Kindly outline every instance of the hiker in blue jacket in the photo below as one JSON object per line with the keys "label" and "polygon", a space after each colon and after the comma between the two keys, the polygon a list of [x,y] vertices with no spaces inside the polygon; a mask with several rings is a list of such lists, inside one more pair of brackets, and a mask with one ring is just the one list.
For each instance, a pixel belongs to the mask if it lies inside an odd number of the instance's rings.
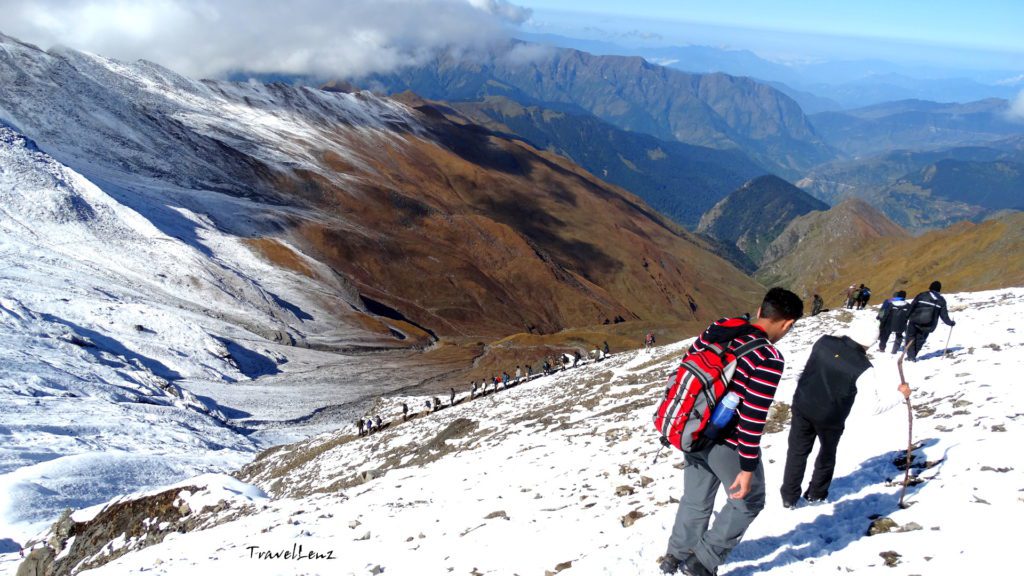
{"label": "hiker in blue jacket", "polygon": [[884,353],[890,335],[894,335],[892,354],[896,354],[902,344],[910,308],[910,304],[905,300],[906,292],[900,289],[894,296],[883,303],[877,317],[879,321],[879,351]]}

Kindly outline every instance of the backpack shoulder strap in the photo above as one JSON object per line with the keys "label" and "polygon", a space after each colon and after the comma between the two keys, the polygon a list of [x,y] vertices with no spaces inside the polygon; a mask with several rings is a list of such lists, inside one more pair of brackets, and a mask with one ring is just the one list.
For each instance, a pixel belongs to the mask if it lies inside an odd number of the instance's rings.
{"label": "backpack shoulder strap", "polygon": [[735,352],[735,357],[738,359],[752,352],[771,345],[768,339],[763,337],[758,337],[740,346]]}

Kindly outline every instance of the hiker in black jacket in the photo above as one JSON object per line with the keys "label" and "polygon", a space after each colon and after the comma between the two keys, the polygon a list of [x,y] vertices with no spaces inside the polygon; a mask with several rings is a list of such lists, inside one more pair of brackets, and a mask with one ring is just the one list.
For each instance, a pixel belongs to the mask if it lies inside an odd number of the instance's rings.
{"label": "hiker in black jacket", "polygon": [[791,423],[783,482],[780,490],[784,506],[791,509],[798,503],[807,459],[817,438],[820,446],[810,484],[801,496],[809,502],[819,502],[827,499],[835,465],[837,448],[857,393],[857,384],[872,366],[866,352],[874,342],[878,333],[871,319],[862,318],[855,321],[845,334],[840,336],[824,335],[814,345],[797,385],[792,404]]}
{"label": "hiker in black jacket", "polygon": [[949,318],[946,301],[940,293],[942,284],[938,281],[933,281],[930,286],[928,291],[918,294],[909,307],[906,337],[906,355],[912,361],[916,361],[918,353],[923,347],[929,334],[935,330],[940,318],[951,327],[955,326],[955,322]]}
{"label": "hiker in black jacket", "polygon": [[907,292],[900,290],[882,304],[878,315],[879,325],[879,352],[885,352],[889,335],[894,334],[892,354],[896,354],[902,344],[910,307],[905,298]]}

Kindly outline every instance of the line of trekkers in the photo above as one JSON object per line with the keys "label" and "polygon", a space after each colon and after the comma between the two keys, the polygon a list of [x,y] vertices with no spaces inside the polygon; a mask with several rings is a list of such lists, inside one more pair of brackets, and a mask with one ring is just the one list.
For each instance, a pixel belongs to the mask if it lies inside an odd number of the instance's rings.
{"label": "line of trekkers", "polygon": [[[573,354],[562,353],[553,357],[545,357],[542,363],[540,372],[535,372],[532,365],[517,365],[513,373],[504,370],[500,375],[493,374],[489,380],[485,378],[478,382],[474,379],[469,386],[469,400],[510,388],[538,377],[545,376],[577,366],[582,362],[586,363],[580,351],[576,350]],[[356,419],[355,424],[359,436],[367,435],[385,428],[390,424],[378,416]],[[610,355],[610,348],[606,340],[601,347],[591,350],[588,354],[589,361],[600,361]],[[435,412],[445,407],[437,396],[424,400],[424,414]],[[410,415],[409,405],[403,401],[401,405],[403,422],[419,414],[414,413]],[[448,408],[459,402],[455,388],[449,388]]]}

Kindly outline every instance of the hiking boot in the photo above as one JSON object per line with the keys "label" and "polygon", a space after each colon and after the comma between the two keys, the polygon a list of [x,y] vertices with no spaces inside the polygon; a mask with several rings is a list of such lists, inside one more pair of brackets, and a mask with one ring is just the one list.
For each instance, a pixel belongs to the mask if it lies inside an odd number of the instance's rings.
{"label": "hiking boot", "polygon": [[686,559],[679,564],[679,573],[689,576],[714,576],[714,572],[707,569],[697,558],[695,554],[690,554]]}
{"label": "hiking boot", "polygon": [[676,574],[679,566],[679,560],[671,554],[667,554],[662,557],[659,566],[661,572],[665,574]]}
{"label": "hiking boot", "polygon": [[783,500],[783,508],[791,510],[796,508],[798,503],[796,502],[792,502]]}
{"label": "hiking boot", "polygon": [[823,497],[818,497],[812,496],[808,493],[805,492],[802,497],[809,504],[813,505],[823,503],[827,500],[827,496]]}

